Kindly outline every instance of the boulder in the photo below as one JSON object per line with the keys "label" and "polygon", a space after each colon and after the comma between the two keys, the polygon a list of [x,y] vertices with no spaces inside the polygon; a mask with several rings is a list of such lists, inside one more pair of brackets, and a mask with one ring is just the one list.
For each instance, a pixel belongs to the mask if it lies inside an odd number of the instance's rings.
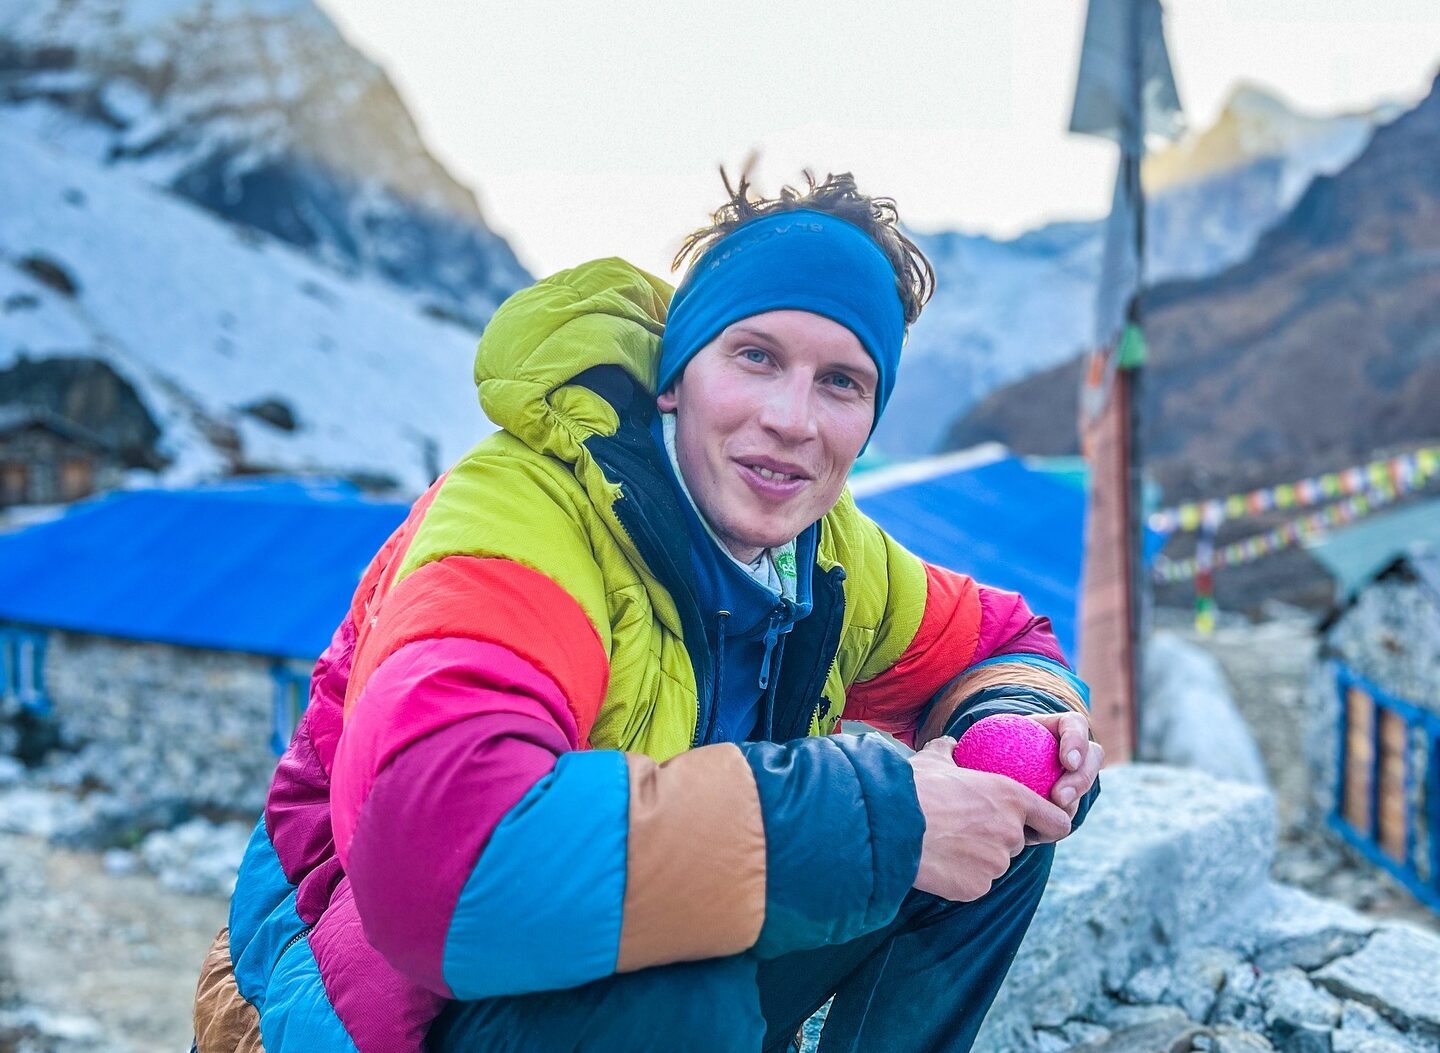
{"label": "boulder", "polygon": [[1235,704],[1225,672],[1216,658],[1171,632],[1157,631],[1150,637],[1145,648],[1144,707],[1141,722],[1140,756],[1151,761],[1201,770],[1224,779],[1267,785],[1266,769],[1254,736]]}
{"label": "boulder", "polygon": [[1059,1028],[1072,1019],[1095,1019],[1107,1002],[1107,978],[1132,977],[1147,965],[1168,965],[1177,948],[1194,933],[1217,924],[1252,889],[1265,883],[1274,848],[1275,816],[1271,794],[1255,785],[1223,781],[1193,770],[1136,764],[1107,770],[1102,776],[1102,793],[1083,828],[1058,847],[1050,881],[1032,925],[974,1047],[977,1053],[1012,1053],[1027,1046],[1033,1027]]}

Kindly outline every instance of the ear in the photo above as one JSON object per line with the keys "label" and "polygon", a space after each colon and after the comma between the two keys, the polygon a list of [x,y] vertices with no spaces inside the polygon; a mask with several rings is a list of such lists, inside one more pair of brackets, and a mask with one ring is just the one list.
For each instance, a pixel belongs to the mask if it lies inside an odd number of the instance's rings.
{"label": "ear", "polygon": [[668,413],[675,412],[678,407],[678,400],[676,392],[676,386],[672,385],[669,389],[659,395],[656,402],[657,408],[662,412]]}

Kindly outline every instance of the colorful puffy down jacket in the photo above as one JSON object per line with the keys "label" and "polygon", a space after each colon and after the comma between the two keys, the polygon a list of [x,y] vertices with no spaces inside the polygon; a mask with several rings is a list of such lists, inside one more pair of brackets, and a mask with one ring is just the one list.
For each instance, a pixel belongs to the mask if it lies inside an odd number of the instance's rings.
{"label": "colorful puffy down jacket", "polygon": [[647,424],[669,286],[617,259],[564,271],[511,297],[486,327],[475,365],[482,406],[499,426],[424,495],[366,570],[349,612],[314,671],[309,707],[280,765],[242,866],[227,928],[210,949],[196,996],[198,1050],[414,1052],[445,998],[475,999],[576,986],[620,971],[749,951],[763,957],[850,939],[889,922],[913,884],[924,826],[907,762],[875,736],[832,735],[842,717],[861,719],[918,744],[998,687],[1042,700],[1043,708],[1083,707],[1083,687],[1065,667],[1045,619],[1033,616],[1020,598],[920,562],[861,514],[847,493],[823,520],[812,578],[815,607],[787,639],[770,721],[775,741],[703,745],[720,674],[687,580],[686,531]]}

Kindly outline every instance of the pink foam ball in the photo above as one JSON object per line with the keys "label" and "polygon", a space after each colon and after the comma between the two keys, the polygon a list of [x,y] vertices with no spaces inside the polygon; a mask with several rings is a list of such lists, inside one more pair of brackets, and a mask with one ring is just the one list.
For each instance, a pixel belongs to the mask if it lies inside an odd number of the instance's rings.
{"label": "pink foam ball", "polygon": [[999,714],[977,721],[958,740],[952,755],[956,765],[970,769],[1006,775],[1047,799],[1063,771],[1058,755],[1058,741],[1046,728],[1034,720],[1018,714]]}

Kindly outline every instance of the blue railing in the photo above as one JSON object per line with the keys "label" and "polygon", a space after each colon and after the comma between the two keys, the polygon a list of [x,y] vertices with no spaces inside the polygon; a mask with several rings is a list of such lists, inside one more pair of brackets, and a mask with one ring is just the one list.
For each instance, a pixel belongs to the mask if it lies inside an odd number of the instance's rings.
{"label": "blue railing", "polygon": [[51,712],[51,702],[44,684],[44,674],[47,638],[43,632],[11,626],[0,626],[0,698],[7,702],[17,702],[22,709],[40,717],[48,717]]}
{"label": "blue railing", "polygon": [[[1423,903],[1440,913],[1440,715],[1392,695],[1337,661],[1334,665],[1338,705],[1336,757],[1336,792],[1328,823],[1344,840],[1403,884]],[[1401,764],[1400,811],[1403,826],[1399,845],[1385,845],[1382,799],[1385,767]],[[1385,714],[1402,726],[1398,752],[1384,734]],[[1352,764],[1351,748],[1357,734],[1368,746],[1368,756]],[[1368,729],[1359,728],[1358,701],[1363,697],[1371,712]],[[1356,784],[1357,769],[1364,770],[1363,784]]]}
{"label": "blue railing", "polygon": [[308,704],[310,684],[310,673],[281,662],[277,662],[270,668],[274,685],[272,720],[271,748],[277,756],[285,751]]}

